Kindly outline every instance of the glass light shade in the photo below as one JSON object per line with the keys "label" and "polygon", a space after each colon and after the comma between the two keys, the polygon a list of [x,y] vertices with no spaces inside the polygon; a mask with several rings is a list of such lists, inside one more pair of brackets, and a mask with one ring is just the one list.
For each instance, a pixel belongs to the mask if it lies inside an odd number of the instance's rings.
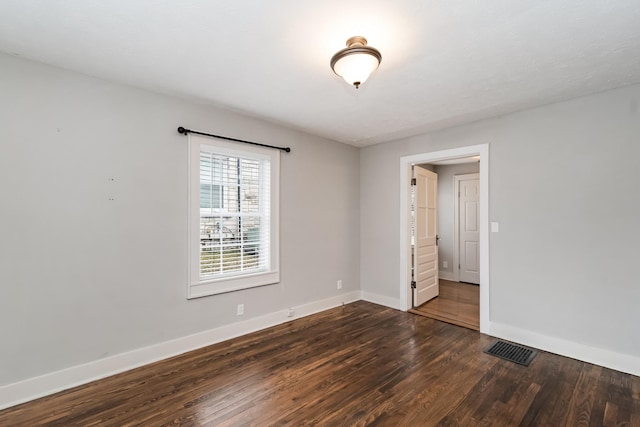
{"label": "glass light shade", "polygon": [[373,47],[367,46],[367,39],[361,36],[355,36],[348,39],[346,43],[347,47],[334,54],[330,61],[330,65],[333,71],[344,79],[348,83],[358,88],[380,64],[382,57],[379,51]]}
{"label": "glass light shade", "polygon": [[366,53],[352,53],[341,58],[335,63],[333,68],[335,73],[343,78],[347,83],[357,87],[361,84],[365,82],[371,73],[376,70],[379,65],[378,59],[373,55]]}

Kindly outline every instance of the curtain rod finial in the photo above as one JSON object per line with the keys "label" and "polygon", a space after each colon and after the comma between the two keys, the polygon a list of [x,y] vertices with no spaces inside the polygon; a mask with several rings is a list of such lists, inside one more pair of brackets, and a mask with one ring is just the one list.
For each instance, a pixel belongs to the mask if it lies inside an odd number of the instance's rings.
{"label": "curtain rod finial", "polygon": [[187,135],[188,131],[188,130],[181,126],[177,128],[177,130],[180,134]]}

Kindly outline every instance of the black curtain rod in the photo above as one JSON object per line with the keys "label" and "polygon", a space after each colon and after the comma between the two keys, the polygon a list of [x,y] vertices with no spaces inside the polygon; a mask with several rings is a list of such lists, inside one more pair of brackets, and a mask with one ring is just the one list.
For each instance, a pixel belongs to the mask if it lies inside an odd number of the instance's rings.
{"label": "black curtain rod", "polygon": [[287,152],[291,151],[290,147],[282,147],[269,145],[228,137],[212,134],[196,131],[185,128],[181,126],[176,129],[181,134],[186,135],[190,133],[222,139],[232,141],[244,143],[263,147],[276,149],[281,150]]}

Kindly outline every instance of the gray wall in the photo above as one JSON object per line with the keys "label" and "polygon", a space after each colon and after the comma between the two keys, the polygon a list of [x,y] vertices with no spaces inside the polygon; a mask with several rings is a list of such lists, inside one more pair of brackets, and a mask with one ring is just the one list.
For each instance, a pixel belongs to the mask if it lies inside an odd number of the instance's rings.
{"label": "gray wall", "polygon": [[[439,242],[438,249],[439,267],[441,272],[453,274],[454,234],[454,203],[455,199],[454,186],[454,176],[479,172],[479,163],[475,161],[471,163],[448,165],[434,165],[434,172],[438,174],[438,233],[441,238]],[[448,262],[448,267],[444,269],[443,264],[444,260]]]}
{"label": "gray wall", "polygon": [[[9,383],[242,320],[337,295],[336,280],[343,279],[343,293],[359,289],[359,155],[357,149],[228,112],[100,80],[0,54],[0,176],[0,337],[0,385]],[[281,284],[187,301],[186,297],[187,255],[187,141],[175,131],[178,125],[240,138],[292,147],[292,153],[281,155]],[[235,312],[237,303],[245,303],[245,315],[239,318]]]}
{"label": "gray wall", "polygon": [[365,148],[360,151],[361,203],[361,281],[363,290],[399,299],[399,157],[483,143],[490,143],[489,181],[490,221],[500,221],[500,233],[490,235],[490,320],[541,334],[634,356],[640,356],[640,340],[636,339],[640,316],[640,286],[637,271],[640,235],[640,193],[637,188],[637,162],[640,157],[640,84],[472,124]]}

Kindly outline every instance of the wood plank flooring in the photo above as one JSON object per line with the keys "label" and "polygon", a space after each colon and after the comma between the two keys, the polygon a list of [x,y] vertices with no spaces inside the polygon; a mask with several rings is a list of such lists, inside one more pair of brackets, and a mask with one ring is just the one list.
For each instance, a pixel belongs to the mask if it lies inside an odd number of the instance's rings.
{"label": "wood plank flooring", "polygon": [[331,426],[515,426],[640,426],[640,378],[541,351],[528,368],[481,353],[493,338],[461,327],[360,301],[159,362],[0,412],[0,426],[295,426],[308,425]]}
{"label": "wood plank flooring", "polygon": [[479,329],[479,286],[465,283],[456,282],[440,279],[439,283],[440,287],[440,292],[439,296],[409,311],[412,313],[443,321],[478,331]]}

